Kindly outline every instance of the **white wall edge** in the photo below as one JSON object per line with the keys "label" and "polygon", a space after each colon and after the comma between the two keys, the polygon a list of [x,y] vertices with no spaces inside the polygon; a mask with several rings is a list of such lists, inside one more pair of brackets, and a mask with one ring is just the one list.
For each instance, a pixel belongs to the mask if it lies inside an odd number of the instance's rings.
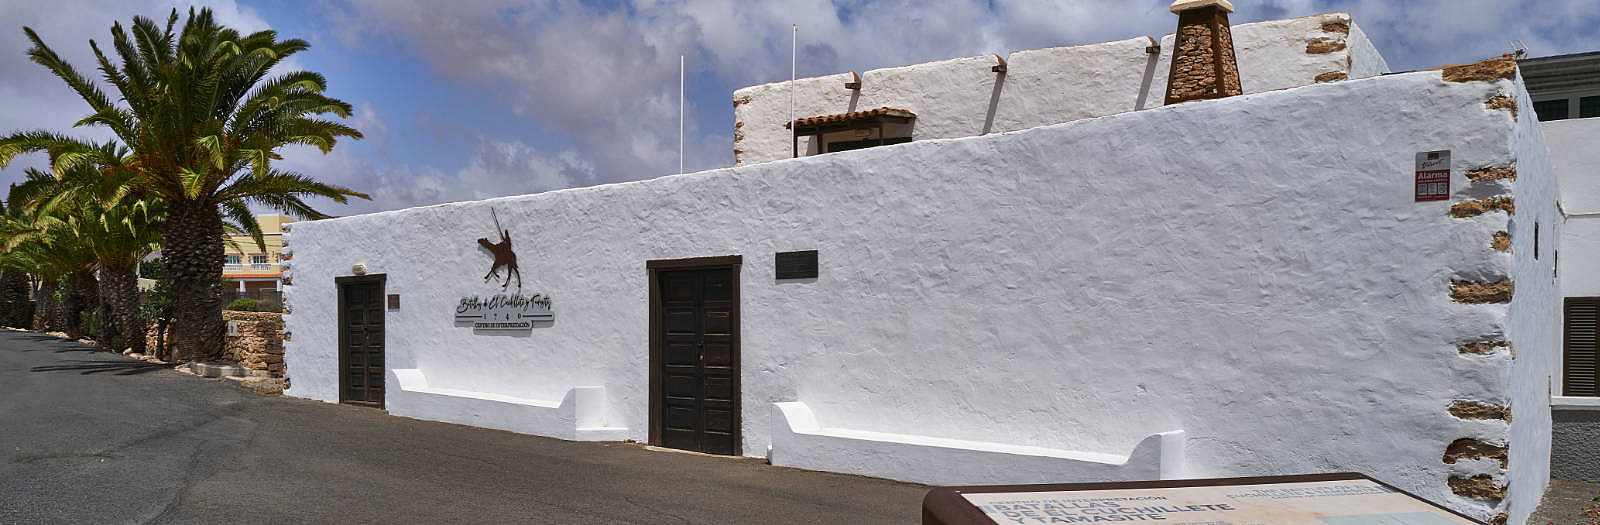
{"label": "white wall edge", "polygon": [[1551,396],[1550,403],[1552,409],[1567,410],[1589,410],[1600,411],[1600,397]]}
{"label": "white wall edge", "polygon": [[1166,480],[1184,478],[1186,473],[1186,432],[1182,430],[1175,430],[1160,433],[1160,479]]}

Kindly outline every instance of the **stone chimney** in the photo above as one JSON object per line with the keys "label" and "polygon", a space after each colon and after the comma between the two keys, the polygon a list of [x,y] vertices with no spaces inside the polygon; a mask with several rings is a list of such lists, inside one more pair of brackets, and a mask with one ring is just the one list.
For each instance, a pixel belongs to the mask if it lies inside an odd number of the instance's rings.
{"label": "stone chimney", "polygon": [[1234,11],[1232,4],[1226,0],[1176,0],[1169,9],[1179,17],[1164,104],[1168,105],[1192,100],[1222,98],[1242,93],[1227,14]]}

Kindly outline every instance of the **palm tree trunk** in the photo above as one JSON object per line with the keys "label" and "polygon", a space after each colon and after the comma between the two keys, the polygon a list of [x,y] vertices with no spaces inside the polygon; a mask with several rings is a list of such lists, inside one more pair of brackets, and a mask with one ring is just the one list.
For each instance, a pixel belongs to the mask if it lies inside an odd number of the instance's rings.
{"label": "palm tree trunk", "polygon": [[157,359],[165,361],[172,361],[171,356],[170,345],[167,336],[171,318],[163,317],[157,320],[157,333],[156,346],[152,351],[152,355]]}
{"label": "palm tree trunk", "polygon": [[29,295],[30,284],[28,275],[20,270],[9,270],[0,271],[0,307],[3,311],[0,320],[0,324],[11,327],[27,329],[31,327],[33,310],[30,306]]}
{"label": "palm tree trunk", "polygon": [[224,255],[222,220],[215,205],[172,201],[164,231],[162,259],[171,281],[176,309],[172,338],[174,345],[172,360],[179,362],[187,360],[208,358],[220,352],[224,344],[225,325],[222,318],[221,278]]}
{"label": "palm tree trunk", "polygon": [[74,272],[68,275],[67,330],[68,335],[76,339],[91,335],[91,318],[100,305],[97,280],[94,276],[93,270],[86,269]]}
{"label": "palm tree trunk", "polygon": [[39,294],[37,300],[38,304],[40,323],[37,328],[42,331],[60,331],[64,326],[64,309],[56,297],[59,287],[58,281],[51,279],[42,279],[40,286]]}
{"label": "palm tree trunk", "polygon": [[145,353],[145,333],[138,315],[139,298],[136,273],[133,265],[127,266],[103,266],[100,272],[101,326],[102,338],[114,352],[130,349],[137,353]]}
{"label": "palm tree trunk", "polygon": [[66,279],[66,283],[62,290],[61,313],[62,324],[59,329],[73,339],[78,339],[83,336],[81,328],[83,320],[83,297],[78,291],[80,278],[73,271]]}

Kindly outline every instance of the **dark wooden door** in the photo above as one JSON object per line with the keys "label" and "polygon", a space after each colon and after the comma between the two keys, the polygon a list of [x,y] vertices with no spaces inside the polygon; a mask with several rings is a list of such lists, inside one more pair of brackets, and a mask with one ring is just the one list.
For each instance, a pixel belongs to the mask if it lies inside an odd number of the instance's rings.
{"label": "dark wooden door", "polygon": [[662,387],[658,400],[661,418],[660,445],[667,447],[717,454],[737,454],[736,438],[739,425],[737,381],[737,314],[735,273],[730,268],[658,271],[661,324],[660,374]]}
{"label": "dark wooden door", "polygon": [[383,408],[385,371],[384,365],[384,284],[382,279],[349,279],[339,283],[340,322],[340,402],[345,403]]}

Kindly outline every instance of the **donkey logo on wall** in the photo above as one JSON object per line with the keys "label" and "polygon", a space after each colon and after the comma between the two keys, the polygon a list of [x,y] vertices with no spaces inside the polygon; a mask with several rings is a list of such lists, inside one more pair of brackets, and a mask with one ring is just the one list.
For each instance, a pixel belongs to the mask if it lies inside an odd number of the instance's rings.
{"label": "donkey logo on wall", "polygon": [[502,228],[492,207],[491,214],[501,238],[500,243],[492,243],[486,238],[481,238],[476,241],[493,255],[493,262],[490,270],[483,279],[487,282],[492,278],[500,278],[499,269],[506,268],[506,273],[502,289],[508,288],[513,275],[515,275],[519,291],[522,283],[516,257],[508,230]]}

